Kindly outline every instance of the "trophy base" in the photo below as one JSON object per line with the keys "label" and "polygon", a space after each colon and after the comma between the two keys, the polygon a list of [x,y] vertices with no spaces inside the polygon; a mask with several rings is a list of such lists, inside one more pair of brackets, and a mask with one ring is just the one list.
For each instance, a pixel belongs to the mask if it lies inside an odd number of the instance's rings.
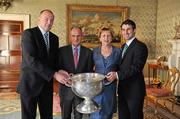
{"label": "trophy base", "polygon": [[101,108],[97,103],[93,101],[91,101],[87,100],[89,101],[85,100],[83,102],[78,105],[77,104],[76,110],[81,113],[85,114],[89,114],[97,111],[101,109]]}

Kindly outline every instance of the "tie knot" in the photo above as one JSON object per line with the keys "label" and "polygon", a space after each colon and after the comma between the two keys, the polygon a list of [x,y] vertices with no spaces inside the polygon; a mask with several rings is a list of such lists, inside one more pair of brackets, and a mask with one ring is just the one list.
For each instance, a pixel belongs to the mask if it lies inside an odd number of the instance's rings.
{"label": "tie knot", "polygon": [[127,48],[128,46],[126,42],[124,47]]}
{"label": "tie knot", "polygon": [[126,50],[128,47],[129,46],[125,43],[123,50]]}
{"label": "tie knot", "polygon": [[74,51],[76,51],[77,53],[78,49],[77,47],[76,47],[74,47]]}

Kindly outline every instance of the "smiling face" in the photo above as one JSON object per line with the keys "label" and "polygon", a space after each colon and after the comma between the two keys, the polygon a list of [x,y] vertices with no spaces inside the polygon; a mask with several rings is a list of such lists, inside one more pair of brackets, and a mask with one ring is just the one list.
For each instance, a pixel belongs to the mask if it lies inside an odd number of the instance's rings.
{"label": "smiling face", "polygon": [[52,12],[48,11],[43,11],[40,15],[38,21],[38,25],[46,32],[50,31],[50,30],[52,27],[54,20],[54,16]]}
{"label": "smiling face", "polygon": [[80,45],[82,38],[82,33],[81,29],[77,28],[72,28],[70,34],[70,40],[73,46],[78,47],[76,46]]}
{"label": "smiling face", "polygon": [[129,40],[135,36],[135,29],[133,29],[132,25],[127,24],[123,24],[121,28],[121,33],[124,39]]}
{"label": "smiling face", "polygon": [[111,43],[113,35],[112,37],[112,35],[110,30],[106,30],[102,31],[99,38],[101,43],[103,44],[101,45],[109,45]]}

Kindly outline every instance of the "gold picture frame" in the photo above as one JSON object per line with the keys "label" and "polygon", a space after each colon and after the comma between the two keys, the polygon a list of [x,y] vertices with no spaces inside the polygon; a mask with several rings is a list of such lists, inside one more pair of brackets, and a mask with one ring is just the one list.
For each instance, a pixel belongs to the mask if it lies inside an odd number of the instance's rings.
{"label": "gold picture frame", "polygon": [[98,46],[100,43],[98,38],[98,34],[99,30],[103,27],[108,27],[113,29],[114,31],[114,37],[112,43],[115,46],[120,47],[123,41],[123,39],[119,36],[120,26],[123,21],[128,18],[129,7],[115,6],[98,6],[86,5],[82,5],[68,4],[67,7],[67,43],[69,43],[69,34],[72,26],[78,26],[82,28],[83,34],[84,37],[82,41],[82,45],[87,46],[85,47],[92,48]]}

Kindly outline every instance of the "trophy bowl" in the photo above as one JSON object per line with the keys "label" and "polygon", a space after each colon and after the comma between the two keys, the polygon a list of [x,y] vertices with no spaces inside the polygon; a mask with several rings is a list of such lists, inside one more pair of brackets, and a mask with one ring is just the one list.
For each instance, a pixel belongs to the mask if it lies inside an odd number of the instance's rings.
{"label": "trophy bowl", "polygon": [[102,93],[101,92],[103,88],[103,81],[105,78],[105,76],[101,74],[97,73],[81,73],[79,74],[73,75],[71,78],[71,88],[74,93],[78,96],[85,99],[84,100],[84,101],[78,105],[76,106],[76,110],[81,113],[87,114],[92,113],[101,109],[101,108],[97,103],[92,100],[92,98],[100,93]]}

